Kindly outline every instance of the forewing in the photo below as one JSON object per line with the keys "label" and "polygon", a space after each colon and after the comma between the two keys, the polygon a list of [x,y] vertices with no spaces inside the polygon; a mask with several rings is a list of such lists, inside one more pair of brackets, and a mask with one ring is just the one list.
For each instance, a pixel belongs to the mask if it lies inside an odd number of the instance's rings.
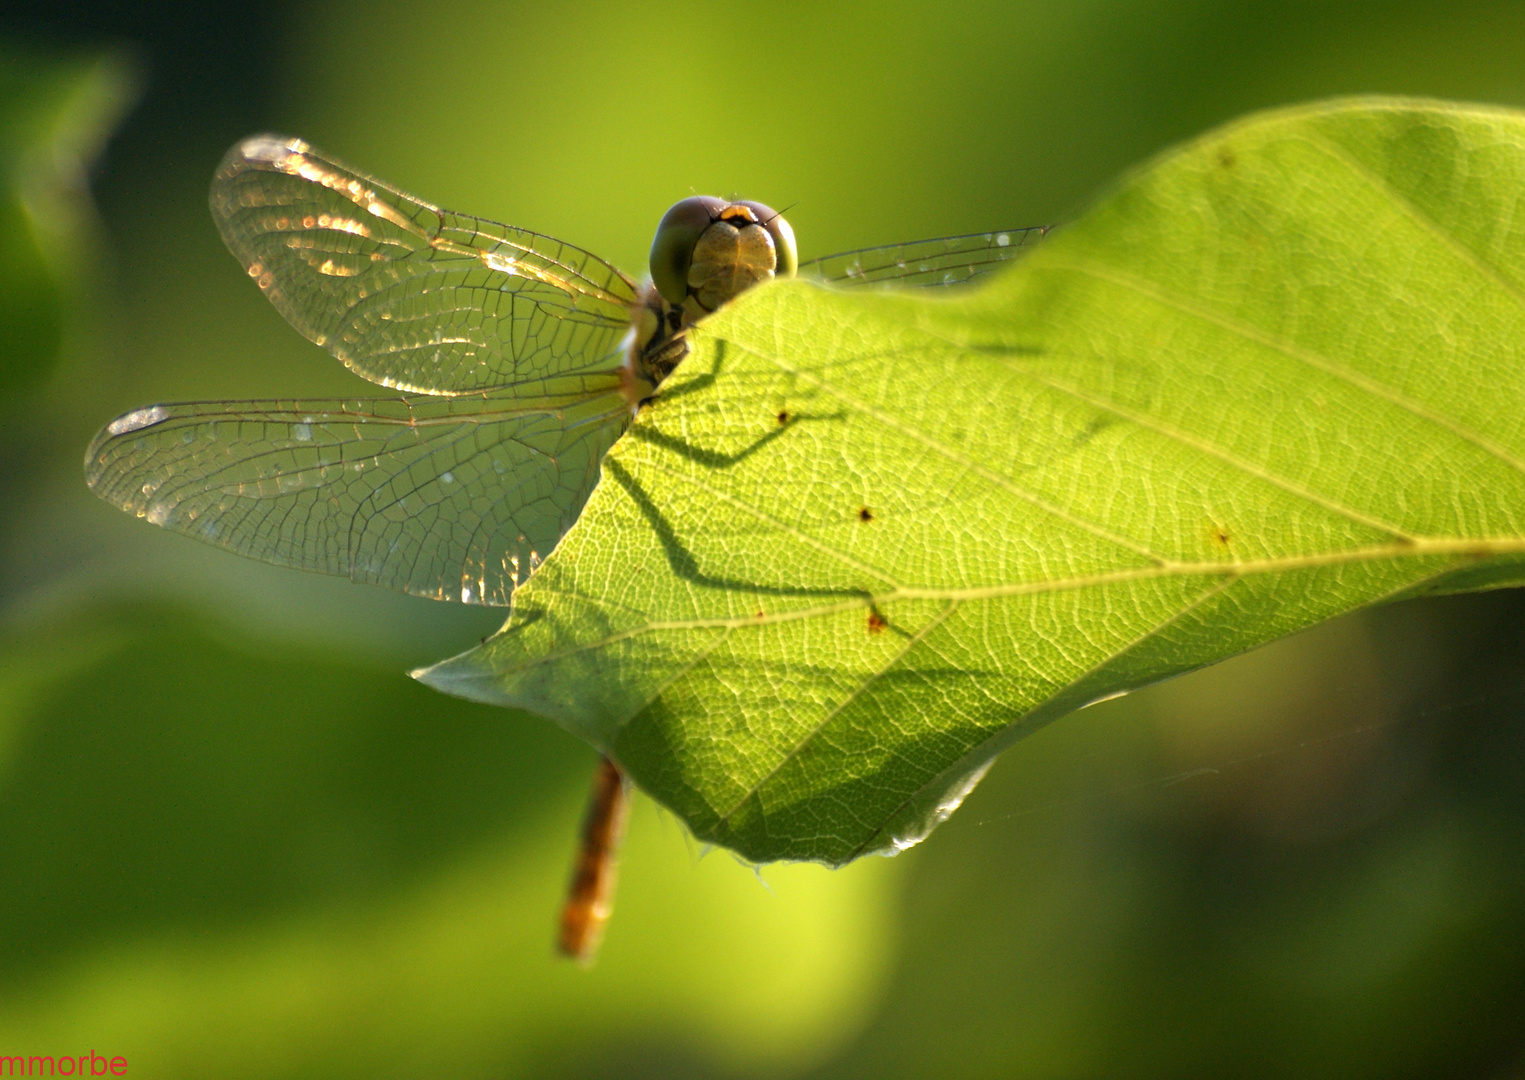
{"label": "forewing", "polygon": [[103,430],[91,445],[86,462],[88,483],[101,497],[153,523],[267,562],[343,576],[437,599],[502,606],[576,518],[598,479],[602,456],[630,423],[629,402],[616,390],[594,395],[537,401],[488,395],[290,402],[229,402],[156,406],[123,415]]}
{"label": "forewing", "polygon": [[822,257],[800,265],[799,275],[832,283],[851,284],[870,284],[879,283],[910,286],[937,286],[962,283],[995,269],[1019,256],[1039,241],[1052,227],[1044,226],[949,237],[867,248]]}
{"label": "forewing", "polygon": [[543,235],[443,210],[327,158],[298,139],[257,135],[231,149],[214,178],[210,199],[212,214],[228,247],[290,324],[365,378],[404,391],[445,394],[487,390],[567,373],[607,370],[620,360],[618,345],[629,326],[636,286],[610,264],[585,251]]}

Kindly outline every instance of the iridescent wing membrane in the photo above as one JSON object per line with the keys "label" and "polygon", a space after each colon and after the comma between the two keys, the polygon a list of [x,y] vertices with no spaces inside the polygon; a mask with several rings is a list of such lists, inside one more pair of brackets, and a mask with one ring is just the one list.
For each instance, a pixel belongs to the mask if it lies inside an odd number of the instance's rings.
{"label": "iridescent wing membrane", "polygon": [[501,605],[570,526],[596,483],[602,456],[628,425],[631,413],[617,374],[637,288],[618,270],[587,252],[534,233],[444,211],[325,158],[298,140],[259,136],[234,147],[217,173],[211,196],[212,213],[230,249],[292,325],[370,381],[413,393],[386,400],[225,402],[159,406],[126,414],[101,431],[87,453],[87,479],[100,496],[155,523],[269,562],[341,575],[435,598]]}
{"label": "iridescent wing membrane", "polygon": [[339,575],[437,599],[507,605],[514,589],[571,525],[598,479],[600,460],[629,423],[629,406],[618,393],[558,402],[517,403],[466,397],[414,397],[340,401],[199,403],[153,407],[122,416],[98,436],[89,457],[91,485],[102,497],[159,525],[264,561]]}
{"label": "iridescent wing membrane", "polygon": [[228,246],[280,312],[301,332],[368,380],[405,391],[447,395],[494,389],[605,365],[628,327],[637,286],[611,265],[585,251],[543,235],[442,210],[329,160],[299,141],[256,136],[233,148],[214,178],[211,211]]}
{"label": "iridescent wing membrane", "polygon": [[998,268],[1024,253],[1050,231],[1050,225],[1009,230],[971,234],[860,249],[826,256],[800,264],[800,274],[832,284],[914,286],[940,286],[961,284]]}

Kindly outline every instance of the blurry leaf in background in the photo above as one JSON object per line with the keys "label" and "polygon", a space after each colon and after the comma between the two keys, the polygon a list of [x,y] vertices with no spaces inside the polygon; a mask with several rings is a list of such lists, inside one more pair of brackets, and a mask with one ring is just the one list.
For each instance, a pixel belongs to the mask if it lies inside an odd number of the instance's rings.
{"label": "blurry leaf in background", "polygon": [[534,1060],[576,1056],[581,1028],[664,1043],[716,1061],[766,1060],[790,1069],[817,1058],[862,1023],[884,967],[890,866],[878,862],[851,876],[806,866],[770,871],[767,885],[722,855],[699,861],[672,821],[658,822],[648,802],[638,809],[624,876],[620,928],[591,973],[553,955],[551,933],[590,755],[542,720],[439,696],[394,671],[356,663],[337,653],[244,638],[172,606],[124,605],[93,610],[0,642],[0,860],[11,882],[0,902],[0,1047],[71,1046],[82,1036],[125,1056],[144,1075],[220,1076],[325,1075],[328,1068],[382,1075],[535,1075]]}
{"label": "blurry leaf in background", "polygon": [[0,359],[0,390],[7,394],[6,408],[12,407],[23,395],[47,379],[61,343],[63,330],[60,292],[36,244],[29,217],[18,196],[0,196]]}
{"label": "blurry leaf in background", "polygon": [[0,44],[0,410],[14,408],[21,398],[43,384],[50,375],[64,338],[66,306],[99,255],[94,216],[86,176],[114,127],[136,96],[132,65],[118,53],[51,62]]}
{"label": "blurry leaf in background", "polygon": [[1510,216],[1525,178],[1525,114],[1366,98],[1253,117],[1170,152],[983,289],[957,300],[920,291],[866,299],[788,282],[751,292],[693,332],[696,348],[605,461],[606,479],[558,550],[518,594],[506,629],[480,647],[419,674],[437,689],[550,717],[610,754],[700,836],[754,860],[811,859],[833,864],[915,843],[955,808],[998,752],[1038,727],[1087,703],[1207,664],[1348,611],[1405,593],[1518,583],[1525,565],[1525,225]]}

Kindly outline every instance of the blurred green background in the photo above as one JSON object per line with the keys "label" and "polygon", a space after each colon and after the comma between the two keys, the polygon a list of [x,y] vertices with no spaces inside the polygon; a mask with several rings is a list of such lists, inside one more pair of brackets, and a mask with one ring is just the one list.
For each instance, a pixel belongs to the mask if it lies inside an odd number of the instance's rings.
{"label": "blurred green background", "polygon": [[1525,1076],[1525,596],[1508,593],[1394,604],[1062,720],[1006,754],[956,816],[918,850],[832,872],[804,865],[752,869],[692,845],[679,825],[643,800],[633,816],[616,917],[593,971],[557,962],[549,945],[593,752],[543,721],[433,695],[402,672],[474,645],[498,617],[251,563],[130,519],[89,495],[80,462],[91,434],[118,411],[161,400],[362,393],[360,382],[288,328],[221,247],[204,205],[208,179],[226,146],[257,129],[294,133],[433,202],[552,233],[641,271],[651,227],[670,202],[697,189],[787,205],[805,256],[884,241],[1065,220],[1132,164],[1207,127],[1258,107],[1365,91],[1525,104],[1525,4],[1464,0],[1369,3],[1113,0],[757,5],[325,0],[250,3],[12,0],[0,15],[0,893],[0,1054],[111,1053],[146,1077],[766,1077]]}

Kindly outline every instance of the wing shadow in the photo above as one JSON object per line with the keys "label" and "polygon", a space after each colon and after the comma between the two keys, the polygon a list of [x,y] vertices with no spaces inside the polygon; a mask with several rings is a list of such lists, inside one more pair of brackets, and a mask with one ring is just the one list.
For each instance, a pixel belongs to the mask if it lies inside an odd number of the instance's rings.
{"label": "wing shadow", "polygon": [[848,588],[793,587],[771,585],[714,575],[703,571],[691,550],[685,545],[672,525],[634,476],[617,461],[605,460],[604,468],[626,492],[655,532],[672,572],[680,578],[702,587],[758,595],[805,597],[861,598],[866,601],[873,595],[868,589]]}

